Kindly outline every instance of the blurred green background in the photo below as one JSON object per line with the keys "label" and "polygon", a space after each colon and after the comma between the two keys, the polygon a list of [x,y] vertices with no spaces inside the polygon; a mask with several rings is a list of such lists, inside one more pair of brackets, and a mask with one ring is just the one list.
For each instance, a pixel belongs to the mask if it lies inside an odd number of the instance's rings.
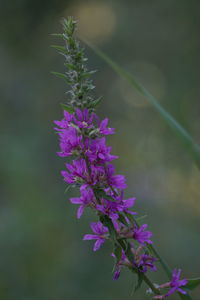
{"label": "blurred green background", "polygon": [[[92,242],[82,242],[82,235],[90,232],[89,223],[95,216],[88,210],[78,222],[75,217],[76,207],[70,204],[68,200],[76,191],[63,192],[66,187],[59,173],[65,162],[54,154],[58,149],[57,137],[53,131],[53,120],[63,118],[60,103],[66,100],[64,93],[67,89],[64,82],[51,75],[50,71],[64,71],[63,60],[50,45],[60,43],[50,33],[61,32],[60,19],[72,14],[79,22],[79,34],[85,37],[102,49],[138,78],[157,98],[162,104],[191,134],[196,142],[200,143],[199,133],[200,115],[200,89],[199,85],[200,51],[200,1],[172,0],[167,1],[129,0],[88,1],[24,0],[12,1],[0,0],[1,37],[0,42],[0,89],[1,99],[0,120],[1,124],[0,175],[2,181],[0,219],[0,299],[5,300],[55,300],[99,300],[144,299],[145,285],[142,291],[132,295],[135,278],[126,269],[118,282],[112,281],[112,269],[113,261],[110,255],[110,244],[105,244],[100,252],[92,253]],[[111,127],[116,127],[117,134],[109,138],[109,143],[113,148],[113,153],[121,157],[116,163],[118,172],[126,175],[128,184],[127,196],[137,196],[136,209],[142,215],[147,215],[146,221],[154,233],[154,241],[171,267],[182,267],[184,277],[196,277],[200,275],[200,189],[200,172],[173,133],[151,106],[122,80],[99,58],[91,50],[86,49],[90,68],[99,70],[94,77],[97,96],[103,95],[104,99],[98,112],[102,118],[109,116]],[[167,280],[162,271],[152,275],[153,281],[162,283]],[[195,295],[198,300],[200,290]]]}

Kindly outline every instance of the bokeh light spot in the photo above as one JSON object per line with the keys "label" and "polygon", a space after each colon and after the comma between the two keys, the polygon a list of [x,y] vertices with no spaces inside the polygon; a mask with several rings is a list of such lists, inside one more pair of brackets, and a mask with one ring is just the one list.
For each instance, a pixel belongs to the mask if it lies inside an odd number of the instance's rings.
{"label": "bokeh light spot", "polygon": [[113,9],[110,5],[105,2],[89,1],[91,2],[84,2],[72,7],[67,11],[67,15],[72,14],[79,24],[78,29],[78,34],[81,36],[86,38],[99,44],[110,38],[114,31],[116,26],[116,15]]}
{"label": "bokeh light spot", "polygon": [[[166,90],[166,81],[165,77],[163,73],[157,66],[153,64],[148,62],[144,62],[137,61],[124,68],[127,69],[134,76],[136,80],[144,86],[157,100],[161,100],[165,94]],[[151,105],[146,98],[138,93],[131,85],[121,78],[117,83],[118,88],[120,93],[125,101],[131,105],[137,107],[145,107]]]}

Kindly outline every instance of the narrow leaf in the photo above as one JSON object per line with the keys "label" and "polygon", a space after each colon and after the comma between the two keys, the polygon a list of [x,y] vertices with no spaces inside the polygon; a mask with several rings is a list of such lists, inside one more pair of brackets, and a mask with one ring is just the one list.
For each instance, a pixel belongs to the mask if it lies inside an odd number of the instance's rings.
{"label": "narrow leaf", "polygon": [[59,78],[63,79],[68,82],[68,78],[65,74],[57,72],[52,71],[51,74],[52,74]]}
{"label": "narrow leaf", "polygon": [[60,104],[63,109],[67,111],[71,114],[74,112],[74,108],[65,104],[62,103]]}
{"label": "narrow leaf", "polygon": [[123,224],[126,226],[128,225],[125,217],[120,213],[119,212],[119,216],[118,220]]}
{"label": "narrow leaf", "polygon": [[53,33],[49,35],[56,37],[63,38],[63,34],[55,33]]}
{"label": "narrow leaf", "polygon": [[108,216],[104,215],[103,217],[103,214],[100,218],[101,222],[108,228],[110,236],[114,242],[115,240],[116,242],[116,233],[113,225],[111,220]]}
{"label": "narrow leaf", "polygon": [[141,84],[128,72],[121,67],[106,54],[102,51],[93,45],[89,42],[85,40],[83,40],[90,48],[94,50],[95,53],[99,56],[121,77],[127,80],[133,88],[137,90],[139,94],[143,95],[151,104],[160,115],[165,122],[172,128],[175,133],[182,141],[185,146],[187,151],[188,151],[196,163],[199,168],[200,168],[200,146],[194,142],[194,141],[190,135],[178,122],[170,113],[166,111],[151,93]]}
{"label": "narrow leaf", "polygon": [[96,189],[95,191],[98,197],[103,198],[104,198],[113,202],[116,200],[109,195],[107,195],[105,191],[101,189]]}
{"label": "narrow leaf", "polygon": [[143,273],[139,272],[140,273],[137,273],[138,278],[137,279],[137,283],[134,289],[134,293],[135,292],[141,287],[143,280]]}
{"label": "narrow leaf", "polygon": [[55,45],[51,45],[51,47],[62,53],[67,54],[68,54],[68,50],[63,46]]}
{"label": "narrow leaf", "polygon": [[188,279],[188,282],[184,287],[190,290],[192,290],[196,288],[196,287],[200,285],[200,278],[196,278],[192,279]]}
{"label": "narrow leaf", "polygon": [[115,243],[114,253],[116,258],[116,262],[119,262],[121,258],[122,254],[122,248],[116,244]]}
{"label": "narrow leaf", "polygon": [[187,294],[178,293],[179,297],[183,300],[193,300],[191,296],[187,293]]}
{"label": "narrow leaf", "polygon": [[99,98],[91,102],[87,107],[90,108],[94,108],[102,101],[102,97],[99,97]]}

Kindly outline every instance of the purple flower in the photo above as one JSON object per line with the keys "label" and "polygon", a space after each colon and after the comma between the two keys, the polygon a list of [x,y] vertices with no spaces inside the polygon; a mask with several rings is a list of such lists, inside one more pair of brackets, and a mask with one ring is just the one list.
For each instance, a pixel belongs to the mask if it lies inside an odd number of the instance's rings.
{"label": "purple flower", "polygon": [[121,195],[115,199],[118,200],[120,204],[119,207],[119,211],[120,211],[134,215],[137,214],[137,213],[130,210],[128,209],[131,208],[133,206],[134,206],[136,198],[135,197],[127,199],[122,200],[124,199],[123,198],[124,193],[125,192],[121,191]]}
{"label": "purple flower", "polygon": [[70,184],[79,183],[83,183],[87,182],[88,178],[88,174],[85,160],[84,159],[80,159],[78,160],[74,160],[73,159],[72,164],[66,164],[66,166],[70,172],[70,173],[67,171],[61,171],[62,176],[63,176],[65,181]]}
{"label": "purple flower", "polygon": [[152,271],[156,271],[157,269],[155,265],[154,264],[155,260],[156,262],[157,260],[156,258],[146,254],[142,254],[139,259],[139,262],[135,263],[135,264],[139,269],[139,271],[143,272],[147,272],[147,267],[149,267]]}
{"label": "purple flower", "polygon": [[108,200],[104,199],[101,199],[102,204],[100,205],[96,205],[96,209],[101,212],[105,215],[109,216],[112,221],[112,222],[114,226],[117,231],[120,229],[117,220],[119,217],[118,213],[119,209],[119,204],[116,202],[112,202]]}
{"label": "purple flower", "polygon": [[165,283],[161,285],[160,284],[160,288],[170,288],[168,292],[166,294],[162,295],[157,295],[152,298],[157,299],[164,299],[169,296],[176,292],[178,292],[182,294],[187,294],[187,292],[185,290],[181,289],[181,287],[186,285],[188,281],[186,279],[180,280],[181,269],[174,269],[172,275],[172,280],[169,282]]}
{"label": "purple flower", "polygon": [[75,124],[80,128],[89,128],[93,127],[93,121],[95,117],[95,114],[93,113],[90,114],[88,110],[88,109],[84,108],[86,109],[80,110],[82,109],[76,109],[75,114],[73,119]]}
{"label": "purple flower", "polygon": [[86,155],[87,155],[91,163],[100,164],[111,161],[119,157],[110,154],[111,150],[111,147],[106,146],[106,144],[105,137],[101,138],[92,140],[89,146],[88,145],[88,150],[86,151]]}
{"label": "purple flower", "polygon": [[106,118],[100,122],[99,127],[99,132],[104,135],[107,135],[112,134],[116,131],[114,130],[116,129],[107,127],[108,122],[108,118]]}
{"label": "purple flower", "polygon": [[107,179],[107,181],[108,185],[114,188],[121,189],[125,189],[127,186],[125,182],[125,177],[122,175],[114,175],[115,170],[113,165],[110,164],[105,167],[105,172]]}
{"label": "purple flower", "polygon": [[134,229],[134,233],[133,231],[132,237],[136,240],[142,245],[145,245],[145,243],[151,244],[153,243],[150,239],[152,235],[152,232],[144,230],[146,229],[148,225],[146,224],[144,224],[140,227],[135,227]]}
{"label": "purple flower", "polygon": [[81,196],[76,198],[70,198],[71,203],[76,204],[80,204],[80,205],[77,211],[77,218],[79,219],[82,215],[84,211],[85,207],[89,206],[90,204],[94,203],[94,195],[92,190],[88,188],[84,187],[86,186],[81,186],[80,190],[81,194]]}
{"label": "purple flower", "polygon": [[60,121],[55,120],[54,123],[61,128],[53,128],[57,131],[62,131],[60,130],[65,129],[69,127],[70,123],[73,119],[73,115],[64,110],[64,119]]}
{"label": "purple flower", "polygon": [[[120,276],[121,270],[124,265],[130,266],[130,264],[125,254],[124,250],[122,250],[121,258],[120,259],[115,265],[113,280],[118,280],[119,276]],[[114,253],[112,253],[111,256],[116,257]]]}
{"label": "purple flower", "polygon": [[170,286],[171,288],[165,296],[166,297],[172,295],[173,293],[177,291],[183,294],[186,294],[186,290],[185,292],[184,290],[179,287],[181,287],[186,285],[188,281],[186,279],[180,280],[181,269],[175,269],[174,271],[173,269],[172,277],[172,281],[171,279]]}
{"label": "purple flower", "polygon": [[107,227],[103,226],[103,224],[99,221],[95,223],[94,222],[90,224],[90,226],[92,230],[95,234],[88,234],[84,235],[83,240],[96,240],[95,245],[94,243],[93,251],[97,251],[105,241],[106,239],[106,235],[108,231]]}
{"label": "purple flower", "polygon": [[61,152],[57,152],[57,153],[60,157],[64,157],[72,155],[75,150],[79,150],[78,151],[82,148],[82,142],[81,144],[82,136],[79,136],[77,131],[75,128],[71,127],[68,128],[59,132],[60,142],[60,146]]}

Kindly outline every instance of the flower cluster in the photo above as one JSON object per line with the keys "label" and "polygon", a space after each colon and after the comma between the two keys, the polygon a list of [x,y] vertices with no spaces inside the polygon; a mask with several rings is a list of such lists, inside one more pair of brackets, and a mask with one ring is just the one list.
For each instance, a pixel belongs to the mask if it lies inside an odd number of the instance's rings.
{"label": "flower cluster", "polygon": [[[108,118],[100,121],[98,117],[94,112],[90,112],[87,108],[83,109],[76,108],[74,113],[64,112],[64,118],[60,121],[54,121],[57,127],[55,128],[59,137],[60,150],[57,154],[62,157],[72,156],[74,158],[71,163],[66,163],[66,170],[62,171],[62,176],[67,183],[78,187],[80,191],[80,196],[75,198],[70,199],[71,203],[79,205],[77,212],[77,218],[81,217],[86,207],[89,207],[96,211],[98,216],[107,216],[112,222],[112,224],[119,238],[131,239],[136,242],[131,248],[132,253],[137,252],[137,258],[132,263],[132,267],[137,269],[142,272],[146,272],[148,265],[152,271],[156,270],[154,263],[156,259],[146,254],[142,253],[139,255],[136,248],[136,244],[142,250],[148,244],[152,244],[151,238],[152,234],[147,228],[147,224],[140,226],[131,221],[131,215],[137,214],[130,209],[134,206],[135,198],[124,199],[124,189],[126,188],[125,177],[122,175],[115,174],[114,166],[110,162],[118,157],[111,154],[111,147],[106,145],[106,136],[114,133],[114,128],[108,127]],[[108,229],[100,222],[90,224],[95,235],[85,235],[83,240],[93,239],[97,240],[94,247],[94,251],[98,250],[105,240],[109,238]],[[125,257],[124,252],[121,257]]]}
{"label": "flower cluster", "polygon": [[[62,36],[66,43],[66,48],[62,47],[56,47],[65,56],[67,63],[65,64],[69,70],[60,77],[66,78],[73,88],[70,92],[72,96],[69,102],[70,106],[65,105],[64,114],[62,121],[53,121],[56,125],[55,130],[58,135],[60,149],[57,155],[63,158],[72,157],[71,163],[66,163],[66,168],[61,173],[65,182],[70,185],[79,189],[80,193],[79,197],[70,198],[71,203],[78,205],[77,214],[78,220],[87,208],[94,210],[100,221],[90,223],[93,234],[86,234],[82,240],[95,240],[93,250],[96,251],[108,240],[112,241],[115,250],[112,256],[115,257],[115,265],[114,278],[115,280],[119,278],[122,266],[126,266],[139,276],[143,276],[149,270],[156,271],[155,263],[157,260],[150,251],[152,232],[147,229],[147,224],[139,225],[134,216],[136,212],[132,210],[135,203],[135,197],[124,199],[124,191],[127,187],[125,177],[116,173],[112,161],[119,158],[111,153],[111,147],[107,146],[106,139],[107,136],[115,133],[115,129],[108,126],[108,118],[101,120],[94,112],[94,108],[99,101],[93,99],[87,94],[91,89],[91,82],[87,77],[93,72],[88,72],[86,68],[83,64],[85,60],[82,50],[76,40],[72,37],[75,27],[75,22],[70,18],[64,21],[64,28],[65,32]],[[158,288],[156,299],[163,299],[176,291],[184,294],[184,290],[180,288],[186,284],[187,280],[179,280],[180,271],[173,272],[173,277],[171,282],[159,287],[170,287],[170,290],[163,296],[161,296]]]}

